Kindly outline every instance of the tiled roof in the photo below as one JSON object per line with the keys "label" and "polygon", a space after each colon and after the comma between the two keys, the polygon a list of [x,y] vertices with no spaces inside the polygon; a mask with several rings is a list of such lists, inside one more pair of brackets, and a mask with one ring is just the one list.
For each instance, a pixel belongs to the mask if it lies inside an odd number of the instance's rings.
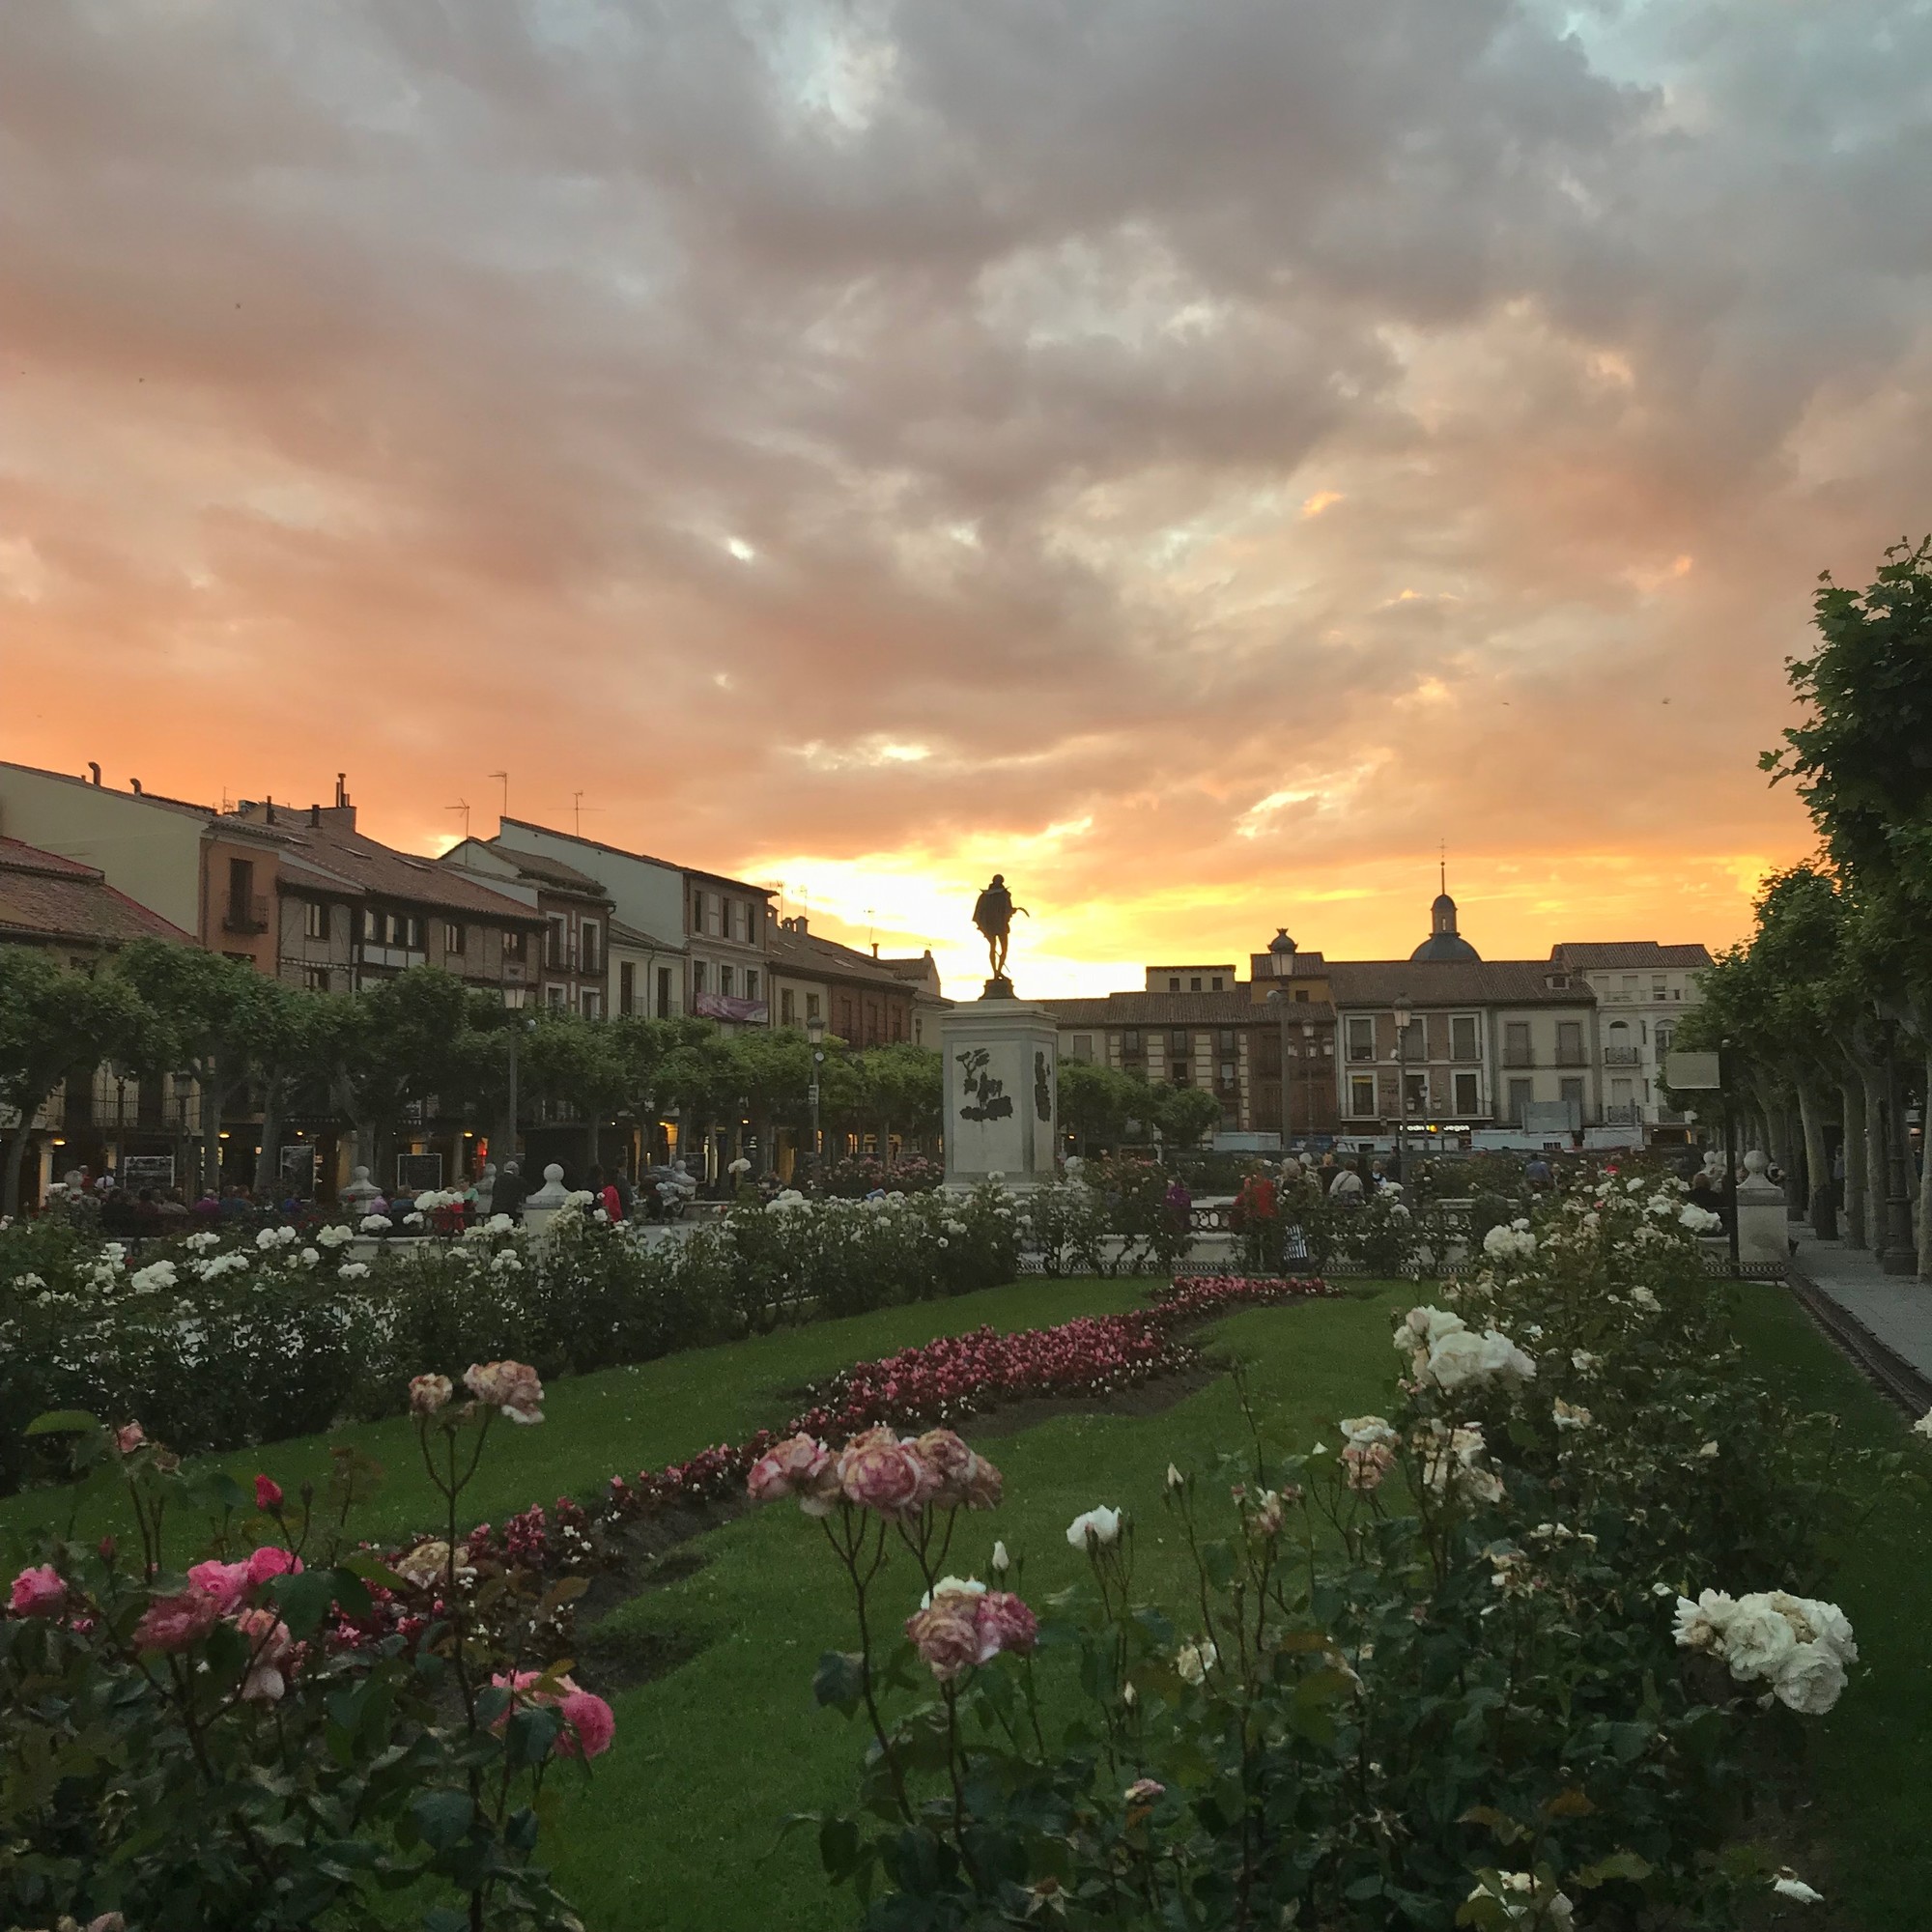
{"label": "tiled roof", "polygon": [[810,932],[803,933],[779,925],[772,930],[770,951],[773,969],[804,976],[827,975],[880,984],[895,990],[903,990],[904,982],[886,961]]}
{"label": "tiled roof", "polygon": [[[508,925],[540,926],[544,922],[531,907],[484,886],[457,870],[423,858],[401,853],[339,823],[313,824],[292,815],[272,827],[293,862],[290,880],[352,896],[370,896],[484,917]],[[223,818],[217,824],[250,823]],[[298,867],[308,876],[296,881]]]}
{"label": "tiled roof", "polygon": [[105,883],[101,871],[9,838],[0,838],[0,937],[82,941],[90,944],[112,946],[142,938],[156,938],[191,945],[194,937]]}
{"label": "tiled roof", "polygon": [[625,923],[613,917],[608,921],[608,936],[610,944],[633,949],[675,953],[684,951],[683,942],[666,940]]}
{"label": "tiled roof", "polygon": [[[1227,1026],[1279,1023],[1279,1009],[1252,999],[1245,988],[1216,994],[1119,992],[1097,998],[1052,999],[1041,1002],[1063,1027],[1103,1027],[1156,1028],[1173,1025],[1205,1024]],[[1332,1021],[1335,1008],[1323,1002],[1289,1000],[1287,1016],[1297,1021]]]}
{"label": "tiled roof", "polygon": [[659,867],[668,870],[693,874],[770,898],[774,891],[728,875],[633,851],[538,824],[504,816],[499,824],[542,833],[546,837],[568,840],[591,853],[604,853]]}
{"label": "tiled roof", "polygon": [[1666,945],[1651,940],[1616,942],[1567,942],[1553,946],[1550,957],[1577,971],[1644,968],[1710,968],[1714,962],[1708,949],[1700,944]]}
{"label": "tiled roof", "polygon": [[507,845],[499,839],[480,841],[525,875],[570,891],[609,898],[603,883],[589,874],[547,855],[529,852]]}
{"label": "tiled roof", "polygon": [[1564,973],[1561,961],[1409,961],[1329,962],[1324,972],[1335,1007],[1390,1007],[1400,997],[1426,1008],[1453,1006],[1594,1005],[1594,995],[1586,983],[1575,979],[1566,989],[1547,984],[1553,972]]}

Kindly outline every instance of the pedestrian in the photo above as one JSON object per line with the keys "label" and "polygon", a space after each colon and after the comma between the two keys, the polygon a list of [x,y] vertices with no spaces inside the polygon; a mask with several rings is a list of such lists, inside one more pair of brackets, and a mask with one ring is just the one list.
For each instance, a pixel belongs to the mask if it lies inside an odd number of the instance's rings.
{"label": "pedestrian", "polygon": [[1360,1173],[1354,1168],[1337,1167],[1327,1188],[1330,1200],[1349,1205],[1358,1205],[1364,1194],[1364,1183]]}
{"label": "pedestrian", "polygon": [[518,1161],[514,1159],[507,1159],[497,1177],[492,1196],[492,1214],[505,1214],[514,1222],[521,1222],[527,1190]]}

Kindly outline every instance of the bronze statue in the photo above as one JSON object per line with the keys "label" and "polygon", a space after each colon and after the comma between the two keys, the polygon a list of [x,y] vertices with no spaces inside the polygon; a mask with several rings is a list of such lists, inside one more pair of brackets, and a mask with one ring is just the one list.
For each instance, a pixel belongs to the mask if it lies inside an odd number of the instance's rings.
{"label": "bronze statue", "polygon": [[987,940],[992,976],[995,980],[1005,980],[1011,920],[1015,912],[1031,917],[1026,908],[1015,906],[1002,875],[995,873],[988,887],[979,894],[973,913],[974,924]]}

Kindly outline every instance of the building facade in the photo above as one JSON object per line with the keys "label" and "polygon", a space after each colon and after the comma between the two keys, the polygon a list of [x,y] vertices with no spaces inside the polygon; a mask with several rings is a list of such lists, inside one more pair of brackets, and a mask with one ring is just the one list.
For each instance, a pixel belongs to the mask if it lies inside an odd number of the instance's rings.
{"label": "building facade", "polygon": [[822,1020],[830,1034],[855,1049],[913,1041],[916,987],[888,961],[810,932],[805,914],[778,921],[772,936],[769,959],[777,1009],[774,1024],[805,1031],[814,1020]]}
{"label": "building facade", "polygon": [[1662,1101],[1662,1066],[1683,1014],[1702,1003],[1701,977],[1715,962],[1702,944],[1661,944],[1655,941],[1560,943],[1551,950],[1551,961],[1583,980],[1593,990],[1598,1008],[1605,1122],[1642,1126],[1652,1138],[1683,1138],[1686,1117]]}

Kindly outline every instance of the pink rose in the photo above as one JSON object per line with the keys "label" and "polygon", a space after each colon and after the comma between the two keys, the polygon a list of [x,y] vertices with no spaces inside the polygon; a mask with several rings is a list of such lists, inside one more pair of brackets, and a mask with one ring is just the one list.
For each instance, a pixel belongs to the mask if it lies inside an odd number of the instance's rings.
{"label": "pink rose", "polygon": [[963,1504],[968,1484],[979,1461],[972,1449],[952,1429],[936,1428],[919,1436],[912,1447],[933,1471],[939,1482],[933,1499],[939,1507],[957,1507]]}
{"label": "pink rose", "polygon": [[829,1449],[803,1432],[780,1443],[754,1463],[748,1475],[748,1491],[753,1501],[764,1502],[794,1494],[815,1494],[821,1486],[819,1480],[833,1461]]}
{"label": "pink rose", "polygon": [[303,1567],[300,1560],[280,1546],[269,1545],[257,1548],[246,1561],[245,1567],[248,1583],[252,1588],[276,1576],[293,1572],[299,1573]]}
{"label": "pink rose", "polygon": [[1023,1656],[1032,1654],[1037,1638],[1037,1623],[1034,1611],[1015,1594],[1000,1591],[989,1591],[975,1600],[975,1618],[979,1648],[975,1661],[983,1663],[1002,1651]]}
{"label": "pink rose", "polygon": [[126,1457],[146,1442],[144,1430],[138,1422],[130,1422],[118,1428],[115,1432],[115,1442],[118,1453]]}
{"label": "pink rose", "polygon": [[988,1509],[998,1506],[1003,1497],[1003,1478],[1000,1470],[986,1457],[976,1455],[974,1467],[964,1490],[965,1506],[975,1509]]}
{"label": "pink rose", "polygon": [[226,1563],[216,1560],[208,1560],[190,1567],[187,1573],[190,1583],[215,1600],[221,1612],[227,1615],[245,1597],[253,1582],[247,1562]]}
{"label": "pink rose", "polygon": [[909,1444],[902,1443],[891,1428],[880,1426],[867,1431],[848,1443],[838,1457],[838,1473],[841,1492],[853,1503],[887,1517],[913,1514],[938,1488],[939,1477]]}
{"label": "pink rose", "polygon": [[1347,1484],[1352,1490],[1366,1493],[1378,1489],[1394,1463],[1394,1452],[1389,1444],[1382,1442],[1349,1444],[1341,1451]]}
{"label": "pink rose", "polygon": [[1143,1777],[1130,1784],[1123,1794],[1125,1801],[1130,1807],[1150,1806],[1165,1793],[1165,1785],[1150,1777]]}
{"label": "pink rose", "polygon": [[268,1513],[280,1508],[284,1499],[284,1493],[281,1488],[265,1474],[258,1473],[254,1480],[255,1504],[258,1511]]}
{"label": "pink rose", "polygon": [[133,1635],[135,1648],[172,1653],[182,1651],[207,1634],[220,1617],[221,1605],[208,1591],[191,1586],[183,1592],[155,1600],[136,1625]]}
{"label": "pink rose", "polygon": [[453,1385],[448,1378],[439,1375],[421,1375],[412,1378],[409,1385],[411,1413],[419,1416],[434,1414],[447,1404],[453,1392]]}
{"label": "pink rose", "polygon": [[611,1747],[614,1734],[614,1714],[607,1701],[592,1693],[574,1688],[561,1698],[557,1707],[566,1726],[558,1735],[554,1747],[558,1755],[590,1758],[601,1754]]}
{"label": "pink rose", "polygon": [[66,1605],[66,1585],[54,1568],[48,1564],[24,1569],[13,1579],[9,1606],[14,1615],[56,1617]]}
{"label": "pink rose", "polygon": [[279,1701],[287,1689],[288,1660],[294,1647],[290,1632],[270,1608],[257,1607],[242,1611],[236,1619],[236,1626],[250,1642],[250,1658],[240,1694],[246,1701]]}
{"label": "pink rose", "polygon": [[906,1620],[905,1633],[940,1683],[950,1683],[968,1667],[981,1661],[976,1609],[980,1598],[949,1592]]}
{"label": "pink rose", "polygon": [[497,1407],[516,1424],[541,1423],[543,1388],[534,1369],[525,1364],[506,1360],[469,1367],[465,1373],[464,1383],[478,1400]]}

